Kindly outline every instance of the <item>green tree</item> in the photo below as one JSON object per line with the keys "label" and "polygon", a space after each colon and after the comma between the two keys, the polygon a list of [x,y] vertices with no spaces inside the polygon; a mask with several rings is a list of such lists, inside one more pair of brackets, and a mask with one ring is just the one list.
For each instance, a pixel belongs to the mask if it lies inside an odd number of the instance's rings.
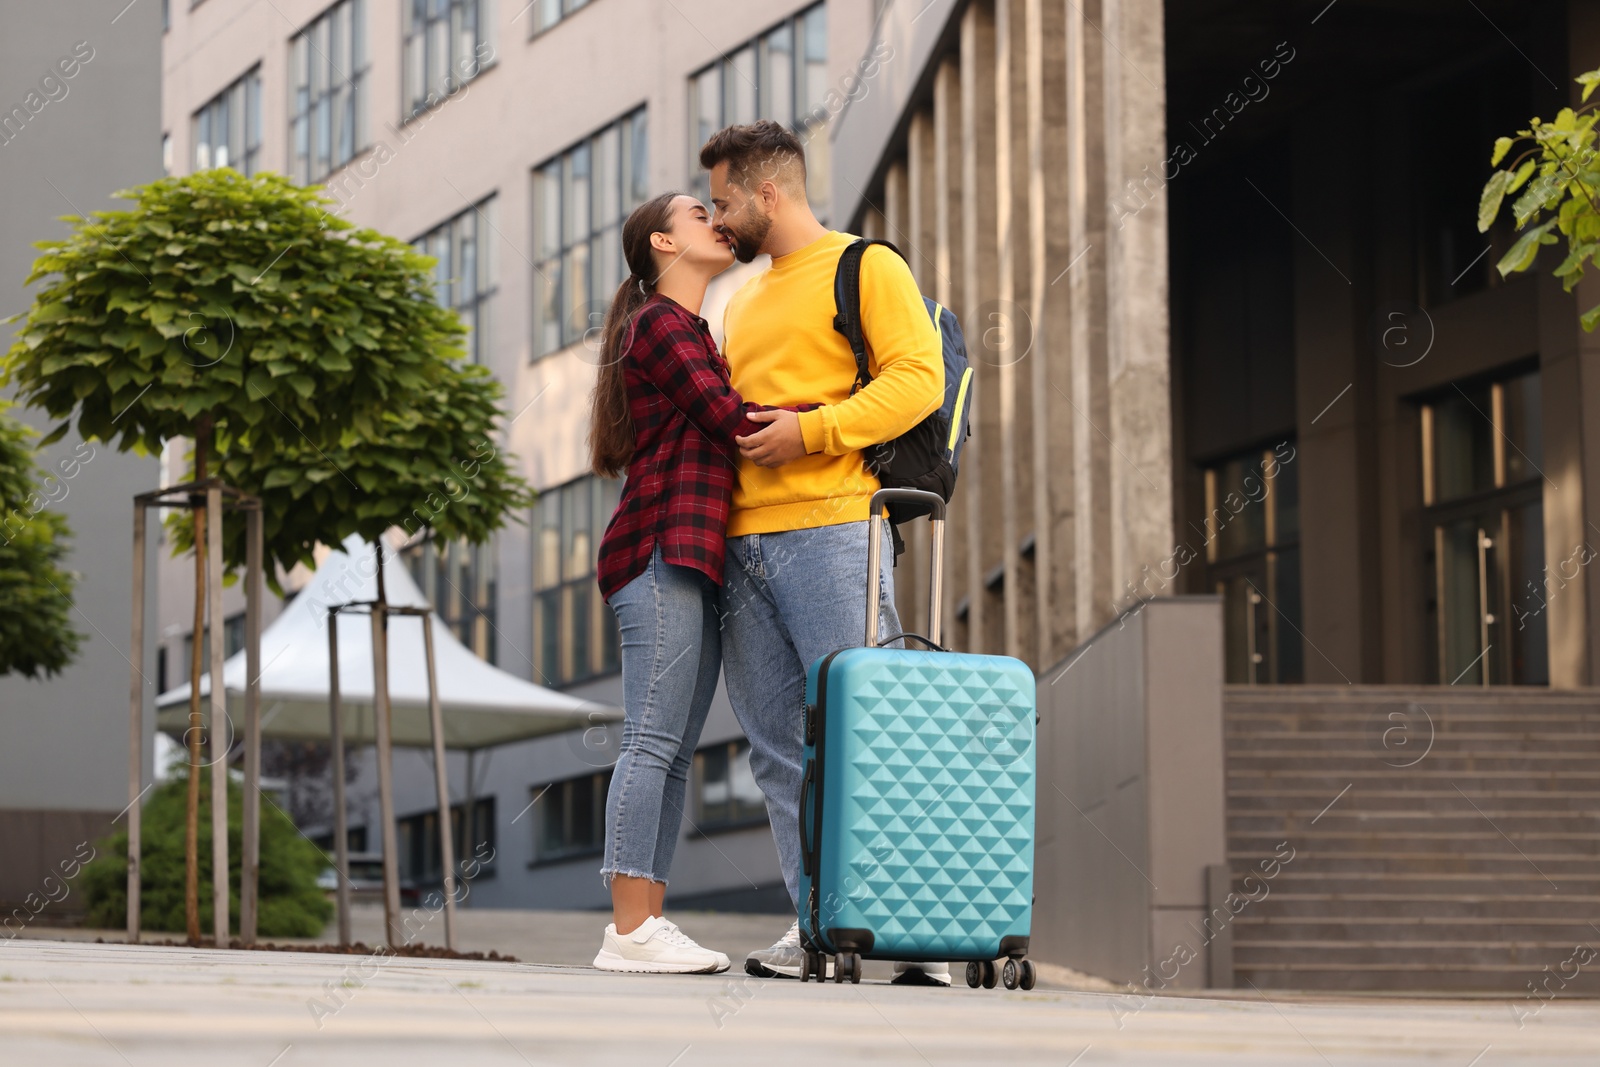
{"label": "green tree", "polygon": [[30,429],[4,412],[12,405],[0,399],[0,675],[15,673],[34,678],[59,673],[75,657],[82,640],[69,621],[75,576],[62,568],[69,532],[65,518],[50,506],[58,497],[52,487],[66,484],[56,475],[46,476],[36,467]]}
{"label": "green tree", "polygon": [[[315,881],[329,863],[323,852],[301,835],[290,819],[275,805],[267,805],[260,826],[259,933],[271,937],[317,937],[332,915],[332,905]],[[187,782],[181,768],[178,777],[153,791],[143,810],[142,851],[141,926],[156,931],[185,930],[185,846]],[[127,831],[122,829],[98,846],[96,856],[81,873],[90,924],[113,928],[126,925],[126,893]],[[230,918],[238,923],[242,825],[240,786],[229,778],[229,810]],[[203,795],[202,808],[207,817],[201,820],[201,921],[209,926],[212,915],[209,797]]]}
{"label": "green tree", "polygon": [[[153,453],[174,436],[191,439],[193,478],[219,474],[233,487],[262,497],[270,562],[309,560],[316,542],[337,545],[345,535],[396,525],[429,494],[443,489],[442,471],[492,435],[498,389],[483,371],[460,365],[463,328],[457,315],[433,300],[433,259],[384,234],[356,227],[330,213],[335,203],[321,191],[269,174],[249,178],[221,169],[158,181],[117,195],[134,203],[131,209],[67,217],[74,229],[65,240],[44,242],[28,283],[45,280],[7,357],[2,383],[14,383],[21,399],[63,420],[47,441],[66,432],[74,417],[83,437]],[[440,511],[439,531],[481,540],[504,520],[505,510],[529,499],[527,488],[502,459],[480,467],[471,495]],[[184,516],[177,547],[195,553],[195,635],[203,632],[206,538],[202,511]],[[198,774],[189,775],[188,936],[198,943]],[[190,765],[200,765],[199,655],[191,666]],[[226,533],[226,561],[243,562],[243,528]]]}
{"label": "green tree", "polygon": [[[1502,277],[1532,268],[1541,247],[1565,238],[1568,255],[1554,271],[1569,292],[1583,277],[1586,264],[1595,263],[1600,249],[1600,206],[1595,199],[1600,186],[1600,162],[1596,150],[1596,102],[1576,109],[1562,108],[1551,123],[1532,118],[1529,129],[1519,130],[1515,137],[1497,137],[1490,162],[1497,168],[1518,145],[1526,145],[1504,168],[1496,170],[1487,181],[1480,199],[1478,229],[1486,233],[1499,214],[1505,197],[1523,190],[1510,206],[1519,236],[1497,265]],[[1576,77],[1585,103],[1600,83],[1599,68]],[[1582,327],[1591,332],[1600,321],[1600,304],[1582,313]]]}

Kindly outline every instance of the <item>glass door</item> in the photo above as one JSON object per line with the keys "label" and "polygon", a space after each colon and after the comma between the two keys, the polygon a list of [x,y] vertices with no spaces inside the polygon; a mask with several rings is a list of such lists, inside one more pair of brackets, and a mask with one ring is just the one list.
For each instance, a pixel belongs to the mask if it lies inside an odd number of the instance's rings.
{"label": "glass door", "polygon": [[1298,476],[1293,445],[1286,441],[1275,446],[1251,450],[1213,464],[1205,470],[1207,575],[1210,586],[1224,599],[1225,681],[1235,684],[1277,684],[1303,681],[1301,622],[1300,555],[1298,540]]}
{"label": "glass door", "polygon": [[1546,620],[1544,616],[1542,492],[1537,371],[1495,381],[1453,386],[1422,405],[1424,500],[1430,592],[1427,606],[1435,656],[1431,679],[1442,684],[1548,684]]}

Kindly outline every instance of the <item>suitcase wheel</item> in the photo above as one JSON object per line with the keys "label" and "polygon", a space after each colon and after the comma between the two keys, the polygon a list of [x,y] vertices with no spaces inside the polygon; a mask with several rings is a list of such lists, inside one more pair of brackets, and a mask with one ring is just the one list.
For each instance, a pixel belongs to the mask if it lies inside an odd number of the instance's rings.
{"label": "suitcase wheel", "polygon": [[843,983],[847,976],[852,984],[859,984],[861,978],[862,962],[860,954],[854,952],[844,953],[835,953],[835,984]]}
{"label": "suitcase wheel", "polygon": [[991,960],[969,961],[966,966],[966,980],[969,987],[992,989],[999,983],[1009,990],[1021,989],[1030,990],[1035,987],[1037,976],[1035,965],[1029,960],[1008,958],[1001,965]]}

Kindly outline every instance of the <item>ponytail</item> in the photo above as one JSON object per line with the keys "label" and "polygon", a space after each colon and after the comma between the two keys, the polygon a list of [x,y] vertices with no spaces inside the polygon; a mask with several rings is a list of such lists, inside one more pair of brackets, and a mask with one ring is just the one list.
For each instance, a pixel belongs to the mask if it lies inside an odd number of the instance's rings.
{"label": "ponytail", "polygon": [[672,201],[681,193],[667,192],[649,200],[631,213],[622,229],[623,254],[631,272],[617,289],[603,323],[598,374],[592,396],[589,438],[591,471],[605,477],[619,477],[625,474],[635,448],[634,427],[627,396],[624,362],[633,334],[632,321],[654,291],[653,281],[655,264],[650,245],[651,234],[670,230]]}

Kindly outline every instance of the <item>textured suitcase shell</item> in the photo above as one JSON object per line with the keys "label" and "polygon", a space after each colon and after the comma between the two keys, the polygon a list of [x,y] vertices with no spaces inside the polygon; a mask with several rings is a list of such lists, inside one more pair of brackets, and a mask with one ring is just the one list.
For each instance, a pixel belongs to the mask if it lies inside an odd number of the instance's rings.
{"label": "textured suitcase shell", "polygon": [[812,944],[825,952],[856,951],[869,958],[934,961],[989,960],[1026,951],[1031,922],[1035,827],[1036,709],[1035,678],[1025,663],[1007,657],[863,646],[818,659],[808,671],[805,762],[808,772],[801,804],[802,842],[808,846],[801,882],[801,931]]}

